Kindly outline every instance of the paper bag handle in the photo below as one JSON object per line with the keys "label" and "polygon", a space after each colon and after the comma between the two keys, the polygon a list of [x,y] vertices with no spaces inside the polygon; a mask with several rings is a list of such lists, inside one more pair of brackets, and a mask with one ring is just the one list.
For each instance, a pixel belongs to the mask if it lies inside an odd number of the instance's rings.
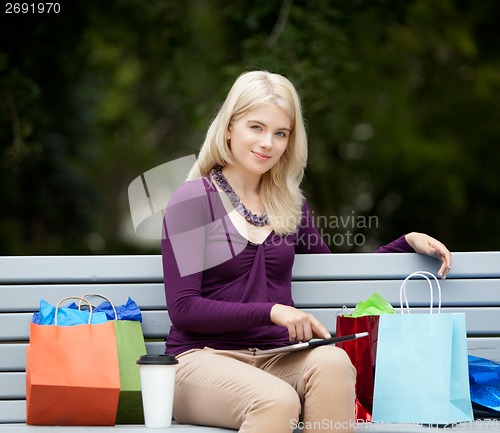
{"label": "paper bag handle", "polygon": [[[90,308],[92,309],[92,306],[88,300],[87,297],[99,297],[105,300],[110,304],[112,308],[114,313],[115,319],[116,321],[118,318],[117,313],[114,305],[111,301],[110,299],[103,295],[99,294],[86,294],[81,297],[86,301],[86,302],[90,304]],[[80,309],[81,303],[81,302],[80,300],[79,307]]]}
{"label": "paper bag handle", "polygon": [[91,322],[92,314],[92,306],[90,302],[86,299],[82,297],[74,296],[70,296],[62,299],[57,303],[55,313],[54,325],[57,326],[58,316],[58,311],[60,307],[61,303],[62,303],[67,300],[73,299],[77,299],[80,300],[80,305],[82,301],[88,303],[89,305],[90,311],[89,315],[88,324],[92,323]]}
{"label": "paper bag handle", "polygon": [[341,309],[337,312],[337,316],[343,316],[348,315],[351,313],[346,305],[343,305]]}
{"label": "paper bag handle", "polygon": [[413,277],[421,277],[427,280],[429,285],[430,293],[430,314],[433,314],[433,305],[434,303],[432,282],[429,278],[429,276],[433,278],[436,283],[438,291],[438,308],[437,312],[440,313],[441,311],[441,303],[442,299],[441,294],[441,289],[439,281],[434,274],[427,271],[416,271],[405,278],[405,279],[401,285],[400,292],[400,302],[401,314],[404,314],[403,297],[405,302],[407,313],[410,313],[409,305],[406,293],[406,286],[408,281]]}

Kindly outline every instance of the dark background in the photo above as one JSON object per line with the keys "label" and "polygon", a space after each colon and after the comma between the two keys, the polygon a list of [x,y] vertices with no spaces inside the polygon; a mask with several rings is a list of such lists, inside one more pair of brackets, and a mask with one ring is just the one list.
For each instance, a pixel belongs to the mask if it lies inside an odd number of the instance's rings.
{"label": "dark background", "polygon": [[[497,250],[500,243],[500,34],[500,2],[496,0],[351,0],[347,1],[291,0],[89,0],[60,2],[60,13],[6,14],[4,4],[0,16],[0,254],[71,254],[158,253],[158,242],[145,243],[133,232],[127,196],[128,185],[140,174],[163,163],[198,152],[208,124],[235,78],[244,70],[265,69],[286,75],[301,93],[309,135],[310,159],[303,186],[315,215],[326,217],[329,224],[320,228],[333,251],[367,251],[410,231],[424,231],[443,241],[452,251]],[[334,221],[349,217],[377,224],[334,227]],[[362,245],[349,245],[348,233],[361,235]]]}

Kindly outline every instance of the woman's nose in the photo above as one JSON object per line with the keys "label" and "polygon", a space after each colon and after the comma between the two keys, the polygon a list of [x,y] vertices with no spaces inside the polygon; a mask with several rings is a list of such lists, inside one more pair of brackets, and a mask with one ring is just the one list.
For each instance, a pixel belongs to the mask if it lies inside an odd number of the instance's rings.
{"label": "woman's nose", "polygon": [[271,148],[273,144],[273,139],[272,134],[265,134],[262,138],[261,142],[261,146],[264,148]]}

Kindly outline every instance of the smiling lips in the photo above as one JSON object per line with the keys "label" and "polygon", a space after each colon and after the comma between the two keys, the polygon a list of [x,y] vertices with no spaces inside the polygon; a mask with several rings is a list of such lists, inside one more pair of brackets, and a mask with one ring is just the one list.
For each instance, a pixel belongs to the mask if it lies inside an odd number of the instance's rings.
{"label": "smiling lips", "polygon": [[271,156],[270,156],[253,151],[251,152],[259,159],[263,160],[267,160],[271,158]]}

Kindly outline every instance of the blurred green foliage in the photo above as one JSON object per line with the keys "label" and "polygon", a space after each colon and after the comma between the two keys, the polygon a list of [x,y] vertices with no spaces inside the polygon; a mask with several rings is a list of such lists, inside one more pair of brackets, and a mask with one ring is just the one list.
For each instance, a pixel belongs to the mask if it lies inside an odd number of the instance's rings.
{"label": "blurred green foliage", "polygon": [[[330,241],[331,251],[366,251],[412,230],[426,232],[445,242],[453,250],[496,250],[500,242],[500,178],[498,166],[500,162],[500,63],[499,34],[500,2],[493,0],[361,0],[339,1],[313,0],[108,0],[62,1],[60,14],[2,14],[0,25],[0,254],[158,253],[158,243],[143,244],[132,230],[126,189],[132,180],[149,169],[182,156],[197,153],[208,124],[235,78],[243,71],[259,68],[285,74],[301,93],[309,133],[310,161],[303,186],[325,239]],[[349,241],[348,232],[359,235],[357,244]],[[352,217],[350,224],[334,224],[341,218]],[[363,217],[369,224],[351,224]]]}

